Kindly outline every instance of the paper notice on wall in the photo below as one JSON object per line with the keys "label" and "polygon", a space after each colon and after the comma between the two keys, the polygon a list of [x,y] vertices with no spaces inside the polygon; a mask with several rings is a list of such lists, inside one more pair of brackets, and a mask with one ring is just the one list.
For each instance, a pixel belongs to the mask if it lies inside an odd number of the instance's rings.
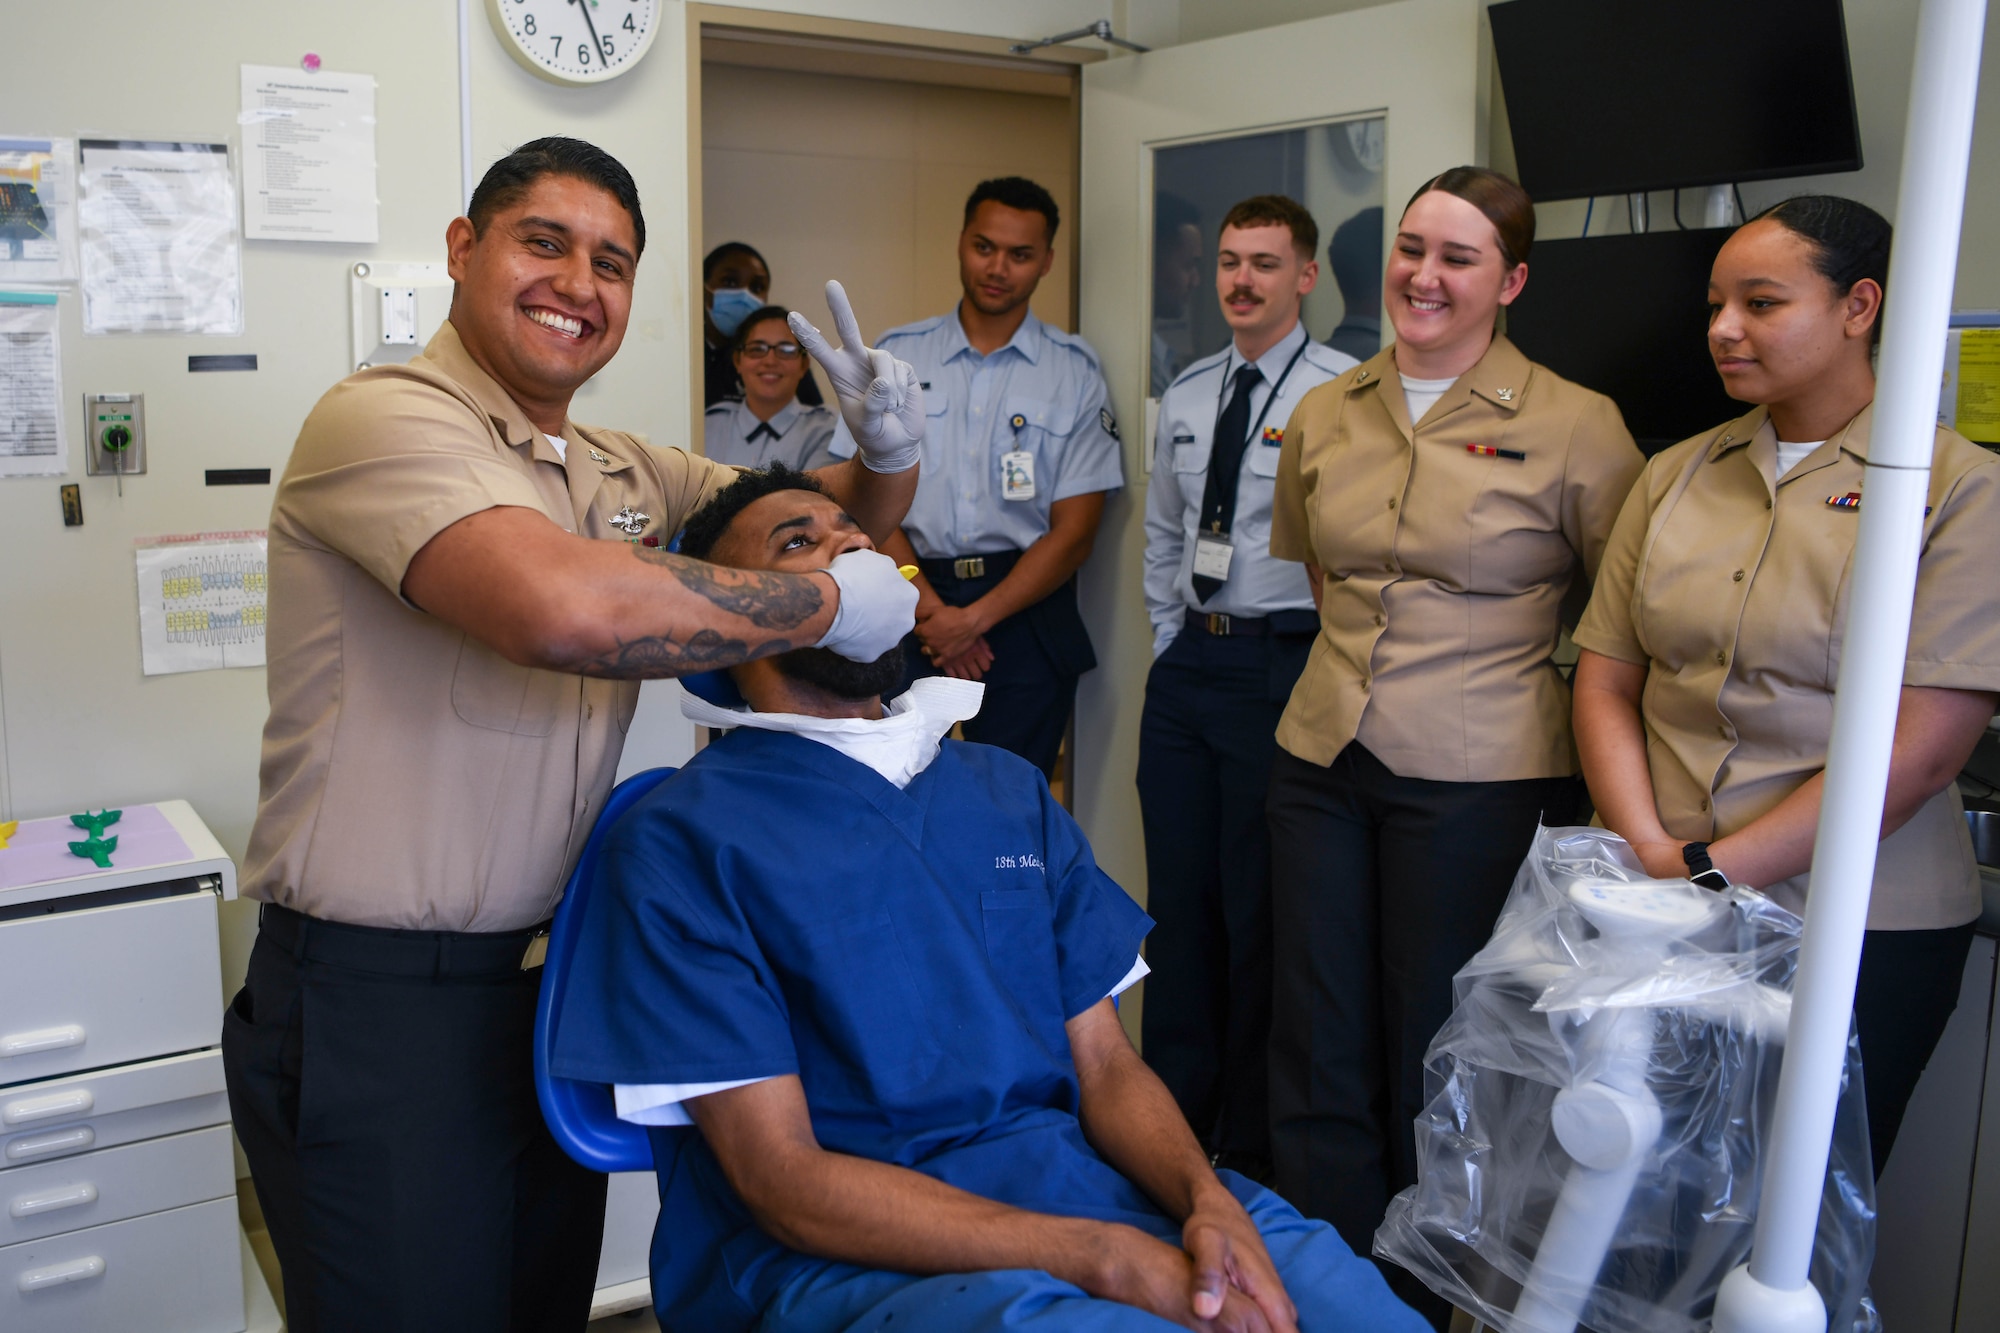
{"label": "paper notice on wall", "polygon": [[85,334],[132,333],[239,334],[242,330],[241,262],[234,183],[226,144],[84,139],[80,144],[78,211]]}
{"label": "paper notice on wall", "polygon": [[2000,444],[2000,329],[1984,328],[1957,329],[1958,341],[1955,430],[1973,441],[1986,444]]}
{"label": "paper notice on wall", "polygon": [[76,279],[78,262],[75,229],[75,142],[68,139],[40,139],[0,136],[0,282],[56,282]]}
{"label": "paper notice on wall", "polygon": [[136,551],[143,673],[150,675],[264,665],[268,583],[266,533],[260,530],[143,538]]}
{"label": "paper notice on wall", "polygon": [[371,75],[303,72],[299,68],[244,65],[241,69],[241,123],[243,127],[244,231],[246,238],[371,243],[378,240],[375,134],[375,81]]}
{"label": "paper notice on wall", "polygon": [[0,292],[0,476],[39,476],[68,472],[68,440],[63,421],[58,299],[55,293]]}

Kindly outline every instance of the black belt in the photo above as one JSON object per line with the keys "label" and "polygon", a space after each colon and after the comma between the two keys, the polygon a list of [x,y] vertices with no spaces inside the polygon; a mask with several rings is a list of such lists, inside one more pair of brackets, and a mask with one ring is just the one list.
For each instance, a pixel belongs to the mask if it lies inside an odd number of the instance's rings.
{"label": "black belt", "polygon": [[274,903],[265,903],[260,913],[260,933],[293,957],[368,972],[411,977],[471,977],[520,973],[529,946],[547,927],[501,932],[422,931],[363,926],[314,918]]}
{"label": "black belt", "polygon": [[978,555],[919,559],[918,564],[927,581],[936,582],[942,580],[966,581],[984,578],[1001,578],[1011,571],[1023,553],[1018,549]]}
{"label": "black belt", "polygon": [[1316,634],[1319,628],[1319,619],[1316,613],[1302,610],[1277,611],[1266,617],[1245,617],[1203,612],[1188,607],[1183,614],[1185,627],[1220,637],[1255,637]]}

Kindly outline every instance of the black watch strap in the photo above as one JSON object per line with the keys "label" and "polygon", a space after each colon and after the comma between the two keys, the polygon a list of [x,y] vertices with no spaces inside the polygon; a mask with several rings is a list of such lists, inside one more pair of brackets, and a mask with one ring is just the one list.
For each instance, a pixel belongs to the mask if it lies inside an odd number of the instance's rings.
{"label": "black watch strap", "polygon": [[1682,852],[1684,862],[1688,870],[1688,878],[1697,885],[1718,892],[1726,890],[1731,886],[1726,875],[1714,866],[1708,852],[1709,843],[1703,842],[1691,842],[1684,845]]}

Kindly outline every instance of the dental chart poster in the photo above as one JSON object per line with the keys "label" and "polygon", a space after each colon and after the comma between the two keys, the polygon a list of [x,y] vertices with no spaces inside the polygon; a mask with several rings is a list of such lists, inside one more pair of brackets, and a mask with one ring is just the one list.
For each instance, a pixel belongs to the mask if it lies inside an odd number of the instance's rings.
{"label": "dental chart poster", "polygon": [[375,243],[378,239],[378,203],[376,191],[375,82],[373,76],[246,65],[240,67],[244,187],[244,233],[247,239]]}
{"label": "dental chart poster", "polygon": [[135,550],[143,672],[146,676],[264,665],[268,583],[266,532],[238,531],[144,538]]}
{"label": "dental chart poster", "polygon": [[59,310],[57,294],[0,291],[0,477],[64,474],[68,469],[67,436],[64,429],[60,375]]}
{"label": "dental chart poster", "polygon": [[78,205],[84,332],[90,335],[121,333],[237,334],[242,332],[241,246],[237,225],[236,191],[226,143],[81,140]]}
{"label": "dental chart poster", "polygon": [[58,282],[76,279],[78,262],[75,229],[75,141],[66,139],[35,139],[0,135],[0,282]]}

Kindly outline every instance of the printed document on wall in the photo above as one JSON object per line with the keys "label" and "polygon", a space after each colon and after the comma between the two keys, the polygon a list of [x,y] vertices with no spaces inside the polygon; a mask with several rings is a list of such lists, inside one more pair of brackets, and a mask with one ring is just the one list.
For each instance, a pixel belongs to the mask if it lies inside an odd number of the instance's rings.
{"label": "printed document on wall", "polygon": [[141,539],[136,552],[143,673],[147,676],[238,667],[264,666],[268,582],[266,533],[262,530],[192,534]]}
{"label": "printed document on wall", "polygon": [[67,139],[41,139],[0,135],[0,282],[53,282],[75,280],[79,268],[75,232],[75,141]]}
{"label": "printed document on wall", "polygon": [[63,421],[58,296],[52,292],[0,292],[0,476],[37,476],[67,473],[68,440]]}
{"label": "printed document on wall", "polygon": [[84,139],[80,144],[78,210],[85,334],[135,333],[240,334],[242,330],[241,249],[237,226],[236,193],[226,144]]}
{"label": "printed document on wall", "polygon": [[244,166],[244,233],[246,238],[371,243],[378,240],[375,132],[375,79],[367,74],[305,73],[299,67],[240,66]]}

